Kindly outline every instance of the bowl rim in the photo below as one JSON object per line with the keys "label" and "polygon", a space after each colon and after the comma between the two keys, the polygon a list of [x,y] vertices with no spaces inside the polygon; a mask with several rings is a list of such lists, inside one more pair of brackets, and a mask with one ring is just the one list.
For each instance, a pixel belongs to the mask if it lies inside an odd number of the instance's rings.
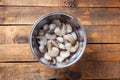
{"label": "bowl rim", "polygon": [[[35,21],[32,27],[30,34],[29,42],[30,48],[32,52],[32,53],[37,60],[41,63],[50,68],[58,69],[63,68],[65,68],[72,65],[73,64],[75,64],[82,56],[85,50],[87,42],[87,39],[85,29],[81,24],[75,17],[70,14],[63,12],[51,12],[43,15]],[[82,33],[84,34],[82,34],[84,39],[83,46],[83,47],[79,55],[75,60],[70,63],[63,66],[51,66],[44,63],[39,59],[38,58],[33,49],[32,44],[32,35],[34,30],[39,22],[45,18],[52,15],[56,15],[54,14],[60,14],[70,17],[70,18],[75,20],[81,28],[82,29]]]}

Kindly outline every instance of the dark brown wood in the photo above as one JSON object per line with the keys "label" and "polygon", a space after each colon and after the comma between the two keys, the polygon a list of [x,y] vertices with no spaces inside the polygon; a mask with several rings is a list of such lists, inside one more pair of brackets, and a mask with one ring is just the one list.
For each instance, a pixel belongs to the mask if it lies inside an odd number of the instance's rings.
{"label": "dark brown wood", "polygon": [[[120,30],[120,26],[84,26],[87,34],[87,43],[120,43],[120,33],[119,35]],[[32,29],[32,25],[30,26],[0,26],[0,37],[1,35],[0,40],[0,44],[11,44],[15,43],[20,44],[29,43],[29,39],[31,30]]]}
{"label": "dark brown wood", "polygon": [[0,26],[0,37],[1,35],[0,40],[0,44],[6,44],[19,43],[17,44],[29,43],[29,38],[32,27],[33,26]]}
{"label": "dark brown wood", "polygon": [[13,63],[15,64],[11,63],[1,63],[0,66],[0,80],[9,80],[7,79],[12,80],[32,80],[30,79],[34,80],[33,79],[43,80],[47,80],[53,78],[55,78],[58,77],[56,78],[63,77],[61,76],[55,73],[57,73],[57,70],[52,69],[48,69],[48,68],[39,63]]}
{"label": "dark brown wood", "polygon": [[32,24],[40,17],[45,14],[51,12],[55,12],[57,11],[62,12],[60,11],[68,13],[74,16],[80,21],[82,25],[120,25],[120,9],[118,8],[74,8],[58,7],[0,7],[0,24]]}
{"label": "dark brown wood", "polygon": [[[73,0],[54,0],[56,1],[50,0],[11,0],[13,1],[7,0],[1,0],[0,3],[0,5],[5,6],[70,6],[70,5]],[[75,5],[75,7],[120,7],[120,0],[76,0]]]}
{"label": "dark brown wood", "polygon": [[120,44],[88,44],[86,49],[85,52],[85,53],[81,59],[81,61],[87,61],[85,62],[90,61],[119,61],[120,59],[120,54],[119,56],[120,50]]}
{"label": "dark brown wood", "polygon": [[89,79],[106,79],[104,78],[109,79],[120,78],[120,66],[119,68],[120,64],[119,62],[79,62],[69,68],[67,71],[67,75],[71,78],[72,78],[76,77],[74,78]]}
{"label": "dark brown wood", "polygon": [[[120,44],[111,44],[113,45],[109,44],[87,44],[87,46],[85,52],[83,56],[80,60],[81,61],[86,61],[84,62],[93,61],[97,61],[95,62],[104,61],[120,61]],[[34,57],[30,49],[30,48],[29,44],[4,44],[0,45],[0,62],[10,62],[10,61],[14,62],[18,61],[16,62],[23,61],[37,61]]]}
{"label": "dark brown wood", "polygon": [[[115,79],[120,80],[120,26],[120,0],[53,0],[11,0],[0,0],[0,80],[42,80],[55,79],[55,78],[59,80],[69,80],[100,79],[110,79],[114,80]],[[54,69],[48,68],[42,64],[37,61],[34,57],[30,49],[29,41],[30,33],[32,26],[37,19],[43,15],[50,12],[65,12],[72,15],[78,19],[85,28],[87,35],[87,43],[88,43],[85,51],[84,54],[80,60],[79,60],[73,65],[67,68],[61,69]]]}
{"label": "dark brown wood", "polygon": [[21,45],[15,44],[1,44],[0,47],[0,62],[4,62],[11,61],[15,62],[16,61],[36,61],[36,60],[31,52],[29,44],[19,44]]}
{"label": "dark brown wood", "polygon": [[120,43],[120,32],[119,34],[120,30],[120,26],[85,26],[85,28],[87,35],[87,39],[88,43]]}
{"label": "dark brown wood", "polygon": [[76,6],[79,7],[94,7],[92,8],[97,7],[120,7],[120,0],[76,0]]}
{"label": "dark brown wood", "polygon": [[120,62],[79,62],[66,69],[54,69],[48,68],[39,63],[13,63],[15,64],[11,63],[1,63],[0,66],[0,79],[3,80],[29,80],[34,79],[41,80],[45,80],[53,78],[70,77],[68,78],[76,80],[79,79],[77,80],[84,79],[107,79],[116,78],[120,78]]}

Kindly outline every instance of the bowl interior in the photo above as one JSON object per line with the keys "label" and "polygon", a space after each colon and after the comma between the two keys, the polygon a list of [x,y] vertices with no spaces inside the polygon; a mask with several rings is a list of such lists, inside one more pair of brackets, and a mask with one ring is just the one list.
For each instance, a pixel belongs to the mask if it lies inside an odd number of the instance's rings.
{"label": "bowl interior", "polygon": [[[50,13],[52,14],[48,14],[44,16],[39,19],[38,20],[33,27],[31,34],[30,41],[31,48],[34,55],[38,60],[39,61],[48,66],[54,68],[61,68],[69,66],[76,62],[82,55],[86,45],[86,36],[83,28],[77,20],[73,17],[67,14],[63,13]],[[59,19],[61,22],[68,23],[72,26],[74,26],[73,29],[77,34],[78,40],[80,43],[78,51],[74,54],[66,65],[60,66],[55,66],[46,64],[41,61],[40,60],[40,59],[44,54],[40,52],[38,48],[39,47],[39,43],[38,45],[37,41],[35,37],[38,35],[40,29],[42,29],[44,24],[50,24],[52,20],[53,20],[55,19]]]}

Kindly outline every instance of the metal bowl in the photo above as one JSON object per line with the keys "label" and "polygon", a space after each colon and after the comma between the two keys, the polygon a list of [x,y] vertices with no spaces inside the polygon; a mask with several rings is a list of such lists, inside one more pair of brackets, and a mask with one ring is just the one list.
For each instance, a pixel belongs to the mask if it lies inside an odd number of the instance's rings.
{"label": "metal bowl", "polygon": [[[36,21],[34,25],[33,26],[30,36],[30,45],[32,52],[37,60],[47,66],[51,68],[55,68],[53,69],[60,68],[64,68],[69,66],[73,64],[79,60],[83,54],[86,46],[86,35],[85,30],[84,28],[76,18],[66,13],[60,12],[51,12],[53,13],[49,13],[44,15]],[[42,27],[43,25],[47,23],[48,24],[52,21],[50,20],[56,19],[56,18],[61,20],[63,22],[71,24],[71,26],[75,26],[73,28],[76,33],[77,33],[78,39],[78,40],[80,43],[79,47],[75,54],[72,56],[67,64],[61,66],[51,65],[46,64],[41,61],[40,58],[44,55],[41,53],[40,52],[38,48],[39,46],[35,37],[36,36],[38,35],[38,29]]]}

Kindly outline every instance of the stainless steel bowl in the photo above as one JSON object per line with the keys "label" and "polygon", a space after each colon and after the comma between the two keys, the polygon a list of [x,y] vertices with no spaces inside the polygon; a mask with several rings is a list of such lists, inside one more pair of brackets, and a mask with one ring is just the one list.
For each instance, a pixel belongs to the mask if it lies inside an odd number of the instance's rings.
{"label": "stainless steel bowl", "polygon": [[[49,13],[44,15],[36,21],[34,25],[33,26],[30,36],[30,45],[32,52],[37,60],[44,64],[45,65],[51,68],[57,69],[55,68],[64,68],[69,66],[73,64],[79,60],[83,54],[86,46],[86,35],[85,30],[84,28],[76,18],[66,13],[60,12],[51,12],[53,13]],[[49,24],[51,21],[51,20],[56,19],[56,18],[61,20],[61,21],[66,23],[66,22],[72,25],[73,26],[74,26],[73,28],[77,34],[78,38],[79,38],[78,40],[80,43],[78,51],[72,56],[68,63],[68,64],[62,66],[58,66],[50,65],[44,63],[39,59],[43,56],[42,52],[41,54],[38,48],[38,44],[35,37],[38,33],[38,29],[42,27],[43,25],[47,23]]]}

